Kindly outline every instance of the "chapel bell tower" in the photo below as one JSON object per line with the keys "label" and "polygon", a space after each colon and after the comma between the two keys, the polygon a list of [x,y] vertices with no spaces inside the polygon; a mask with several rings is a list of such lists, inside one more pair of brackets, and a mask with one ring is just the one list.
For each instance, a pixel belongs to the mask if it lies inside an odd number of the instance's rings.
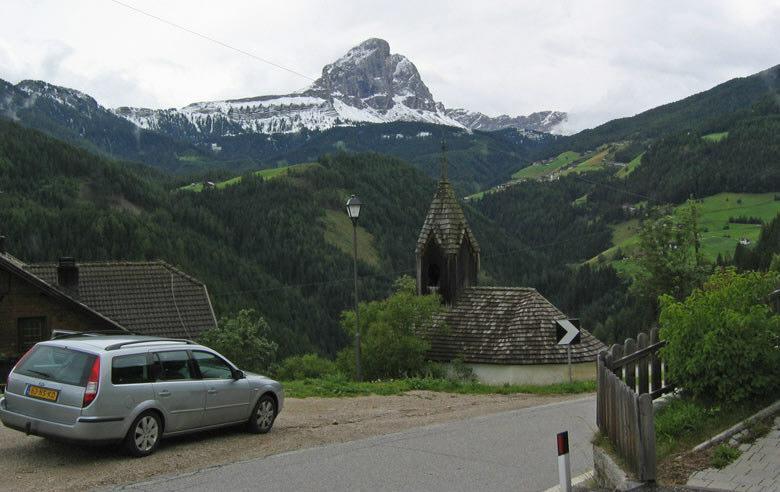
{"label": "chapel bell tower", "polygon": [[480,264],[480,251],[476,240],[466,221],[464,213],[458,202],[453,189],[447,177],[447,162],[444,144],[442,144],[441,171],[441,178],[418,239],[416,249],[417,290],[420,295],[435,292],[440,293],[445,304],[451,305],[464,288],[476,285]]}

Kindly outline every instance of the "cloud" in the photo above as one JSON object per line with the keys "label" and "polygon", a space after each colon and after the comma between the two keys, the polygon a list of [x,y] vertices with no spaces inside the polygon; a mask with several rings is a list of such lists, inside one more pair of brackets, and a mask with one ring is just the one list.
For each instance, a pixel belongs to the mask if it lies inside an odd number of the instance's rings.
{"label": "cloud", "polygon": [[[218,4],[211,2],[130,0],[134,6],[266,59],[317,78],[323,66],[369,36],[388,39],[392,51],[407,55],[416,65],[436,98],[450,107],[463,107],[493,114],[523,114],[546,109],[569,111],[571,130],[595,125],[613,117],[627,116],[700,91],[737,76],[745,76],[780,63],[776,47],[780,45],[780,0],[698,2],[609,0],[545,2],[499,0],[481,4],[465,0],[416,2],[401,0],[363,2],[358,0],[260,3],[247,1]],[[174,107],[197,101],[290,93],[311,82],[110,2],[87,0],[75,4],[43,0],[5,4],[0,24],[0,78],[16,81],[35,77],[88,92],[105,106]]]}

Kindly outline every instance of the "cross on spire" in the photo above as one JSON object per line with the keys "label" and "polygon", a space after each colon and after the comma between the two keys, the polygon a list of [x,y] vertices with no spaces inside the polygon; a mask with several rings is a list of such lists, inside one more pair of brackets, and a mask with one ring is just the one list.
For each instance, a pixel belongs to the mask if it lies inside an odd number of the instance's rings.
{"label": "cross on spire", "polygon": [[446,141],[442,138],[441,145],[440,171],[441,177],[441,181],[447,181],[448,177],[447,175],[448,169],[448,163],[446,155]]}

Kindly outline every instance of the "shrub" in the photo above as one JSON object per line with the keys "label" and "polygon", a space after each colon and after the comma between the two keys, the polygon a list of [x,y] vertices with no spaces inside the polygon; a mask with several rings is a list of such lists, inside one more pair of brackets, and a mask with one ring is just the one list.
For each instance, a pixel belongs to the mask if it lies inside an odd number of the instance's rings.
{"label": "shrub", "polygon": [[456,358],[451,361],[450,368],[449,379],[465,382],[473,382],[477,380],[472,368],[467,366],[464,362],[462,358]]}
{"label": "shrub", "polygon": [[255,372],[266,371],[272,362],[278,347],[276,343],[268,340],[269,327],[265,320],[253,310],[240,310],[236,317],[225,317],[220,320],[218,327],[210,329],[201,335],[199,342],[219,352],[240,368]]}
{"label": "shrub", "polygon": [[668,365],[668,374],[675,383],[698,398],[735,403],[768,395],[780,389],[780,353],[777,349],[780,338],[780,315],[775,315],[766,303],[769,294],[777,287],[778,275],[774,273],[748,272],[740,275],[732,269],[726,269],[711,276],[702,289],[696,289],[685,301],[679,302],[669,296],[662,296],[660,317],[661,337],[669,342],[661,352]]}
{"label": "shrub", "polygon": [[[422,375],[426,366],[426,353],[430,344],[419,335],[419,331],[426,328],[433,315],[441,309],[440,298],[435,295],[417,296],[414,279],[404,276],[396,281],[394,294],[384,300],[360,304],[360,326],[363,375],[365,379],[394,378]],[[339,369],[349,376],[355,373],[353,347],[348,347],[338,354],[336,363]],[[353,311],[344,311],[342,315],[342,325],[350,337],[355,335],[355,317]]]}
{"label": "shrub", "polygon": [[714,451],[711,460],[711,465],[716,468],[721,469],[736,460],[741,454],[740,450],[725,444],[720,444]]}
{"label": "shrub", "polygon": [[304,355],[292,356],[285,359],[275,368],[275,374],[278,379],[285,380],[297,380],[309,378],[321,378],[326,376],[333,375],[337,372],[336,365],[333,361],[314,354],[306,354]]}

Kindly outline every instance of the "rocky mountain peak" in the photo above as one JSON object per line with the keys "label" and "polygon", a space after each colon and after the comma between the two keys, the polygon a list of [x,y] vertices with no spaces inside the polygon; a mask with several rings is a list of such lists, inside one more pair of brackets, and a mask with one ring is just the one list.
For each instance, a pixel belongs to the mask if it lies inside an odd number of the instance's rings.
{"label": "rocky mountain peak", "polygon": [[387,111],[400,103],[408,108],[435,111],[436,105],[430,91],[423,82],[414,64],[403,55],[391,54],[388,41],[376,38],[370,38],[349,50],[345,55],[323,68],[322,75],[305,94],[327,99],[338,98],[350,105],[361,109],[368,107],[381,111]]}
{"label": "rocky mountain peak", "polygon": [[504,116],[493,118],[483,114],[464,110],[449,110],[435,100],[414,64],[406,56],[391,53],[389,42],[378,38],[370,38],[351,48],[341,57],[324,67],[321,76],[307,89],[292,94],[260,96],[229,100],[194,103],[178,109],[117,108],[114,113],[143,128],[178,136],[186,133],[196,141],[214,135],[220,136],[244,133],[293,133],[303,130],[325,130],[333,127],[366,123],[384,123],[398,121],[417,121],[469,129],[491,130],[512,127],[547,131],[566,117],[563,112],[550,117],[551,112],[515,117]]}

